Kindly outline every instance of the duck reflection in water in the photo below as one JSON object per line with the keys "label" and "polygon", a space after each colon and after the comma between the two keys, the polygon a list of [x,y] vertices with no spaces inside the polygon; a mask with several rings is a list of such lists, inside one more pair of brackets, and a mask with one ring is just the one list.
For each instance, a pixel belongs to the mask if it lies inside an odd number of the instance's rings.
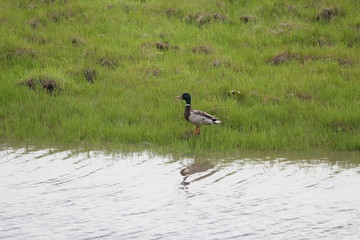
{"label": "duck reflection in water", "polygon": [[[195,182],[203,179],[212,175],[219,170],[214,169],[213,170],[214,166],[212,163],[208,162],[199,162],[191,165],[182,169],[180,172],[181,175],[185,177],[184,178],[181,184],[182,185],[188,185],[192,182]],[[203,173],[207,172],[206,174],[198,177],[190,181],[186,181],[189,176],[198,173]],[[208,171],[211,169],[213,169],[212,171]]]}

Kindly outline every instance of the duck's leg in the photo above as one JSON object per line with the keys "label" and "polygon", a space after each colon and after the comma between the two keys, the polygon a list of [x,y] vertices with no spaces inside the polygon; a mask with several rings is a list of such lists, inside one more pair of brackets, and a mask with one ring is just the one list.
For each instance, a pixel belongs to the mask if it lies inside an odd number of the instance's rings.
{"label": "duck's leg", "polygon": [[200,134],[200,126],[196,126],[196,128],[194,132],[195,136],[196,135]]}

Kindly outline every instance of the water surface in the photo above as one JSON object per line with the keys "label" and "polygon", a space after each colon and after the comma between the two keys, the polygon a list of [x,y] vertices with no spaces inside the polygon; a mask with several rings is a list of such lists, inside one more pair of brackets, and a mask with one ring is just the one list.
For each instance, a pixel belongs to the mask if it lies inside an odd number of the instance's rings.
{"label": "water surface", "polygon": [[19,148],[1,148],[0,153],[0,239],[167,239],[358,239],[360,235],[360,153],[333,153],[311,154],[287,153],[249,153],[218,157],[194,156],[184,156],[172,154],[158,155],[148,151],[132,153],[116,153],[100,151],[82,152],[67,150]]}

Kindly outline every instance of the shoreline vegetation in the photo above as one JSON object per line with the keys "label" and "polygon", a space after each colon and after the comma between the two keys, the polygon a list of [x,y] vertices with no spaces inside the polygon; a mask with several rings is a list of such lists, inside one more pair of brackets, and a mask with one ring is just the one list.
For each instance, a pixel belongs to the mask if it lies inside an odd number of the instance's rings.
{"label": "shoreline vegetation", "polygon": [[[12,143],[88,146],[122,146],[126,145],[187,151],[286,150],[310,151],[315,150],[360,151],[360,26],[360,1],[313,1],[303,0],[243,1],[221,0],[215,1],[95,0],[91,1],[43,0],[16,0],[0,2],[0,69],[0,141]],[[193,126],[183,119],[184,103],[174,99],[185,91],[191,94],[193,108],[203,110],[220,118],[221,124],[203,127],[200,136],[192,136]]]}

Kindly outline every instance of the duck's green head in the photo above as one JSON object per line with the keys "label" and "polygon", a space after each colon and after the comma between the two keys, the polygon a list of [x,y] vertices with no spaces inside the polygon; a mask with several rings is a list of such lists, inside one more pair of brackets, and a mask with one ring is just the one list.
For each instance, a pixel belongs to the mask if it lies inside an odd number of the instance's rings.
{"label": "duck's green head", "polygon": [[179,100],[185,100],[186,102],[186,104],[191,104],[191,97],[189,93],[184,93],[180,96],[175,97]]}

